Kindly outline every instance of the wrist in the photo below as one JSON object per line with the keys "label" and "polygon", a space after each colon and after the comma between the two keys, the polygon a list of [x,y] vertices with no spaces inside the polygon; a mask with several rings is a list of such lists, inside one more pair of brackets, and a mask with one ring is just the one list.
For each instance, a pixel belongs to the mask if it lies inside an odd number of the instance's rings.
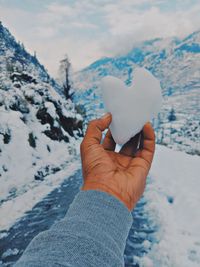
{"label": "wrist", "polygon": [[84,191],[89,190],[95,190],[104,192],[115,197],[116,198],[125,205],[128,210],[131,211],[135,205],[132,202],[132,201],[125,200],[120,194],[108,186],[104,184],[101,183],[91,182],[92,181],[85,183],[84,184],[81,189],[82,190]]}

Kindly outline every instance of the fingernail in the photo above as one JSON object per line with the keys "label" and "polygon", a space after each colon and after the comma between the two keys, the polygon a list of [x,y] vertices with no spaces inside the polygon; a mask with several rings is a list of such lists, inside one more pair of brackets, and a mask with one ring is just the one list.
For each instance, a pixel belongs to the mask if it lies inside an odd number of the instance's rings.
{"label": "fingernail", "polygon": [[101,119],[105,119],[109,117],[110,115],[111,117],[111,113],[109,112],[105,113],[101,118]]}

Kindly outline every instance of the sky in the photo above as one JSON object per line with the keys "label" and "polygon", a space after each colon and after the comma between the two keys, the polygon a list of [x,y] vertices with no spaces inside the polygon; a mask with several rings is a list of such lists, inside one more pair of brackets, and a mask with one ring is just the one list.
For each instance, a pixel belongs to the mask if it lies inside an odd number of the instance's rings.
{"label": "sky", "polygon": [[200,29],[200,0],[0,0],[0,19],[4,25],[8,28],[18,41],[23,42],[27,50],[33,54],[35,50],[38,58],[47,69],[52,76],[56,77],[58,73],[59,63],[64,57],[67,54],[75,71],[82,69],[101,57],[110,56],[116,56],[128,52],[135,43],[145,40],[161,37],[165,38],[174,36],[181,37]]}

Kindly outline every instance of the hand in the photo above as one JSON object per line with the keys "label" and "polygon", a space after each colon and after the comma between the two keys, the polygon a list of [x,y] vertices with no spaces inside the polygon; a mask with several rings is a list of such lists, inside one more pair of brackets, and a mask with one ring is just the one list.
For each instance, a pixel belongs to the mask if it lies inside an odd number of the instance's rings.
{"label": "hand", "polygon": [[154,131],[150,123],[145,124],[141,133],[132,138],[124,145],[118,153],[114,151],[116,146],[109,129],[101,145],[102,131],[109,127],[112,117],[110,113],[108,113],[101,118],[90,122],[81,145],[81,154],[84,183],[81,189],[84,190],[97,190],[106,192],[123,202],[130,211],[132,210],[140,198],[144,191],[147,176],[152,162],[155,149],[155,136]]}

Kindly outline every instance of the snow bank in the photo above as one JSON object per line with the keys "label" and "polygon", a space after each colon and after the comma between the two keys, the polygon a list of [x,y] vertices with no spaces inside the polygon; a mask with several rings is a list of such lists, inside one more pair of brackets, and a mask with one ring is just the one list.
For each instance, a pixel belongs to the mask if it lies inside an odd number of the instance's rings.
{"label": "snow bank", "polygon": [[[0,206],[0,230],[5,231],[9,229],[16,221],[22,217],[24,213],[30,210],[42,199],[55,188],[59,187],[62,182],[69,177],[74,174],[74,172],[80,169],[80,162],[75,161],[67,164],[63,170],[55,174],[49,175],[46,180],[37,184],[32,183],[32,187],[28,188],[30,189],[24,193],[19,195],[15,198],[5,202]],[[4,237],[2,235],[0,238]]]}
{"label": "snow bank", "polygon": [[200,211],[199,207],[200,201],[200,181],[199,177],[200,165],[200,157],[188,155],[182,152],[177,152],[161,146],[157,146],[155,157],[150,173],[150,178],[145,195],[147,202],[146,210],[157,224],[159,229],[156,235],[157,243],[153,244],[152,248],[147,255],[142,258],[140,262],[143,267],[155,266],[164,267],[195,267],[200,266]]}
{"label": "snow bank", "polygon": [[0,184],[0,230],[8,227],[27,210],[32,208],[34,204],[40,201],[42,197],[49,192],[63,180],[70,175],[72,169],[71,165],[79,150],[80,136],[82,136],[82,117],[77,112],[74,105],[70,99],[63,98],[58,92],[60,88],[58,84],[49,76],[45,69],[39,62],[35,56],[32,56],[26,52],[23,46],[18,43],[5,27],[0,22]]}
{"label": "snow bank", "polygon": [[[22,120],[23,114],[19,112],[10,110],[5,110],[4,107],[0,107],[1,120],[0,129],[0,157],[0,178],[1,182],[0,191],[0,231],[9,229],[10,226],[27,211],[31,209],[38,202],[62,182],[63,180],[72,175],[75,170],[80,167],[75,159],[77,151],[79,151],[79,145],[80,141],[70,136],[70,144],[63,141],[52,140],[43,134],[44,128],[48,126],[48,124],[42,125],[34,115],[34,108],[29,107],[31,111],[26,125]],[[34,133],[32,139],[35,139],[35,145],[30,145],[30,133]]]}

